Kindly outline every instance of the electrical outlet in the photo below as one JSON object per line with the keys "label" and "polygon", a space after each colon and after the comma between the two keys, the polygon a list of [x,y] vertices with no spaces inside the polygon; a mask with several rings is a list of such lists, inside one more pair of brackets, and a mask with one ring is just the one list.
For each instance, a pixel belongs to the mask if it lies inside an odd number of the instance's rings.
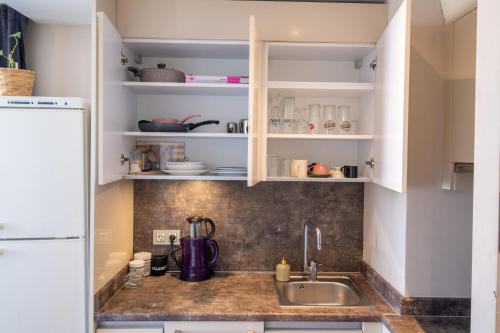
{"label": "electrical outlet", "polygon": [[181,230],[153,230],[153,245],[170,245],[170,235],[174,235],[175,237],[174,245],[180,245]]}

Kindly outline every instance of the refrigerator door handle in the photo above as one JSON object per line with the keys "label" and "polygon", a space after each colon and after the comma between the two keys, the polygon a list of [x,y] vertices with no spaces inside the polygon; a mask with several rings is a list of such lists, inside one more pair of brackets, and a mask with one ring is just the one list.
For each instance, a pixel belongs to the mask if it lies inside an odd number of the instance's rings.
{"label": "refrigerator door handle", "polygon": [[0,256],[4,254],[4,251],[1,247],[0,250]]}

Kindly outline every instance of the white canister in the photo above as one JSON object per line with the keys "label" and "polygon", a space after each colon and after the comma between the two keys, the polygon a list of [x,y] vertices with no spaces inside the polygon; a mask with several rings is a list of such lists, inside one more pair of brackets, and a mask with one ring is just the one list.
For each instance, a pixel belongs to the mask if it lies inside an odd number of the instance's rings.
{"label": "white canister", "polygon": [[144,275],[147,276],[151,275],[151,262],[152,254],[149,252],[139,252],[134,254],[134,259],[137,260],[143,260],[145,263],[144,271]]}
{"label": "white canister", "polygon": [[131,260],[129,263],[129,270],[128,274],[126,278],[125,285],[126,288],[137,288],[143,285],[144,276],[145,262],[142,260]]}
{"label": "white canister", "polygon": [[291,163],[291,176],[294,177],[303,178],[307,178],[307,168],[308,168],[307,164],[307,160],[292,160]]}

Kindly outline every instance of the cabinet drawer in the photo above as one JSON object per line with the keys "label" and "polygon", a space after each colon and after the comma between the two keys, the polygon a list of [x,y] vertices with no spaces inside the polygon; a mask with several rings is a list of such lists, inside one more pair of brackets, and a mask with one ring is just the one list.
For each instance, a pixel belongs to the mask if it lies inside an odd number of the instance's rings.
{"label": "cabinet drawer", "polygon": [[100,328],[96,329],[96,333],[164,333],[163,328],[140,328],[136,327],[132,328],[127,328],[124,327],[120,328]]}
{"label": "cabinet drawer", "polygon": [[180,321],[173,321],[169,322],[165,322],[164,331],[166,333],[264,333],[264,322],[228,322],[206,321],[192,321],[188,322]]}

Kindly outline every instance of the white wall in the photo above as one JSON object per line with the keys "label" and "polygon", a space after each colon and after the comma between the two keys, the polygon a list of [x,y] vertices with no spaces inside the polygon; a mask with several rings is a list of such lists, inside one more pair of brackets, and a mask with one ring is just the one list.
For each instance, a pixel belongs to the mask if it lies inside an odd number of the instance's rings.
{"label": "white wall", "polygon": [[103,186],[96,185],[95,194],[94,262],[94,292],[98,291],[127,264],[132,256],[133,236],[133,185],[132,181],[121,181]]}
{"label": "white wall", "polygon": [[[470,297],[472,196],[471,192],[452,192],[441,190],[442,176],[441,161],[444,155],[445,79],[446,33],[440,0],[412,0],[412,22],[410,68],[409,133],[408,140],[408,190],[406,195],[383,189],[376,185],[370,184],[365,187],[364,260],[388,281],[403,295],[418,297]],[[394,11],[401,0],[388,1],[389,11]]]}
{"label": "white wall", "polygon": [[402,194],[382,187],[377,185],[369,183],[365,185],[364,206],[364,227],[363,250],[363,259],[397,290],[400,294],[405,294],[406,242],[406,194]]}
{"label": "white wall", "polygon": [[81,97],[90,99],[90,74],[91,55],[90,44],[91,30],[90,25],[39,24],[34,22],[29,22],[25,42],[27,67],[36,72],[35,84],[33,94],[37,96],[50,96]]}
{"label": "white wall", "polygon": [[446,45],[446,30],[439,0],[420,0],[413,2],[412,15],[410,86],[409,149],[408,174],[406,273],[406,294],[415,297],[470,297],[472,221],[472,193],[446,191],[441,189],[442,177],[441,161],[444,155],[445,101],[445,74],[446,48],[435,45]]}
{"label": "white wall", "polygon": [[499,156],[500,146],[500,63],[500,48],[498,16],[500,9],[500,0],[478,0],[477,32],[476,83],[475,148],[475,168],[474,191],[472,279],[472,318],[471,333],[495,332],[495,326],[497,282],[497,261],[499,230],[499,180],[500,160]]}

